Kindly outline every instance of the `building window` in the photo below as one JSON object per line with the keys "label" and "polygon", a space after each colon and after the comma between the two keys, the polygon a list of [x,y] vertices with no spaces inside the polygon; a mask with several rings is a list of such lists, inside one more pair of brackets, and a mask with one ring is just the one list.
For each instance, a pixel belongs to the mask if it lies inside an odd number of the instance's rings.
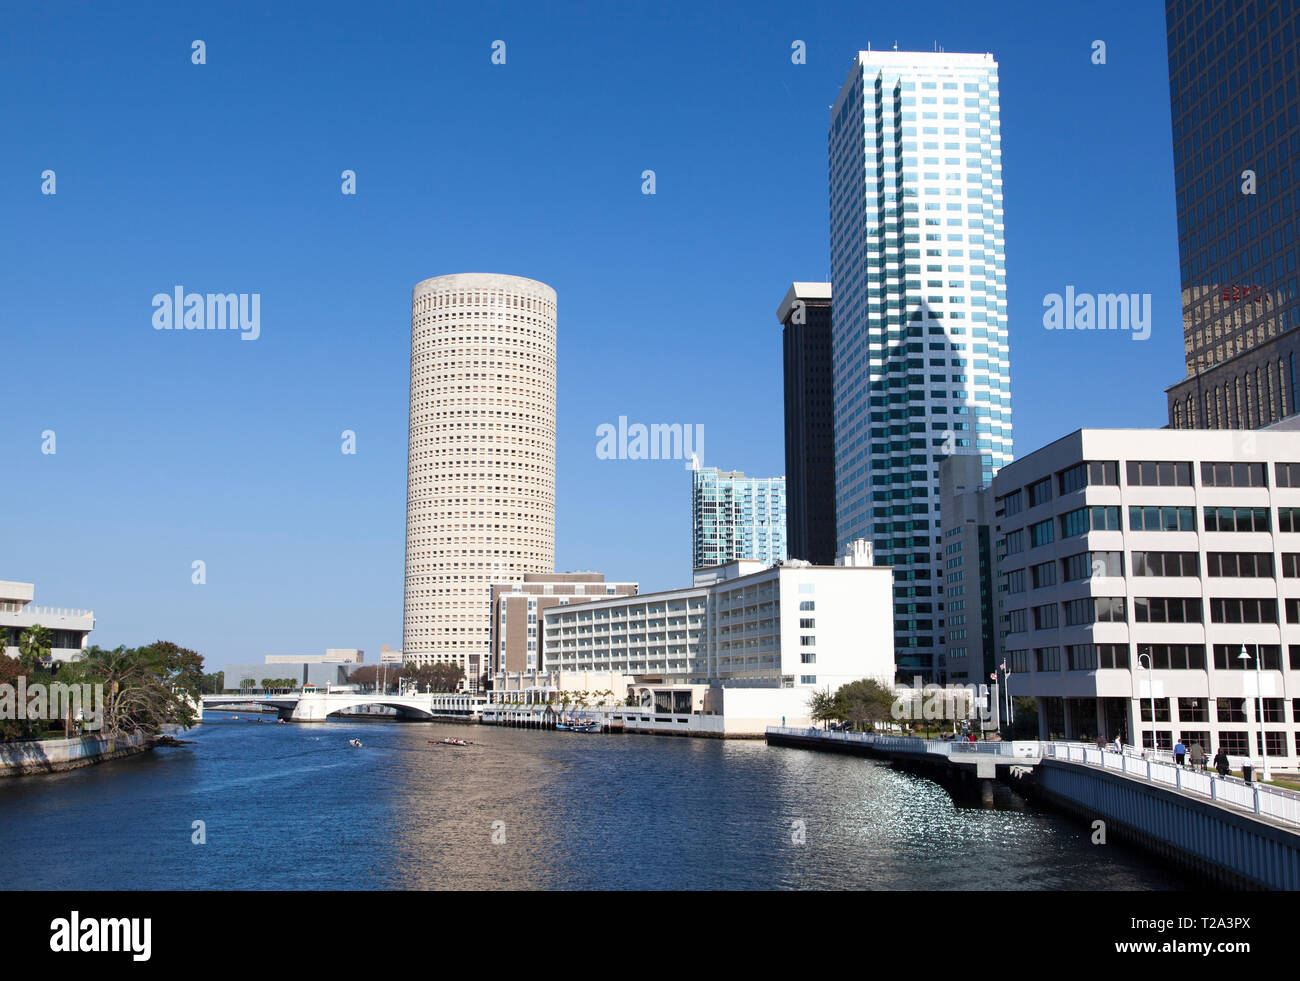
{"label": "building window", "polygon": [[1117,463],[1112,461],[1082,462],[1058,474],[1058,484],[1060,493],[1064,495],[1091,485],[1101,485],[1118,486],[1118,470]]}
{"label": "building window", "polygon": [[1085,533],[1091,530],[1120,530],[1120,519],[1119,508],[1114,506],[1096,506],[1076,509],[1060,517],[1062,537],[1065,538]]}
{"label": "building window", "polygon": [[1208,709],[1208,699],[1202,698],[1179,698],[1177,706],[1179,721],[1184,722],[1209,722]]}
{"label": "building window", "polygon": [[1202,600],[1198,598],[1180,597],[1133,597],[1134,622],[1173,623],[1201,623],[1203,614]]}
{"label": "building window", "polygon": [[1204,531],[1209,532],[1266,532],[1270,531],[1269,512],[1267,508],[1204,507]]}
{"label": "building window", "polygon": [[1113,551],[1093,551],[1074,555],[1063,560],[1065,582],[1081,581],[1096,576],[1123,576],[1123,556],[1121,552]]}
{"label": "building window", "polygon": [[1134,531],[1196,531],[1194,507],[1155,507],[1129,506],[1129,530]]}
{"label": "building window", "polygon": [[1129,461],[1126,466],[1127,482],[1130,486],[1192,486],[1192,470],[1190,462],[1177,462]]}
{"label": "building window", "polygon": [[1290,463],[1276,462],[1275,467],[1275,485],[1280,488],[1295,488],[1300,487],[1300,463]]}
{"label": "building window", "polygon": [[1053,522],[1050,518],[1030,526],[1030,543],[1031,547],[1040,547],[1050,543],[1054,540],[1053,533]]}
{"label": "building window", "polygon": [[1225,463],[1203,462],[1201,466],[1201,482],[1204,487],[1266,487],[1264,463]]}
{"label": "building window", "polygon": [[1273,557],[1271,553],[1220,553],[1212,552],[1207,554],[1207,576],[1212,577],[1237,578],[1273,578]]}
{"label": "building window", "polygon": [[1278,531],[1288,533],[1300,531],[1300,508],[1286,508],[1278,507]]}
{"label": "building window", "polygon": [[1195,552],[1149,552],[1133,551],[1132,556],[1132,568],[1134,576],[1177,577],[1199,577],[1199,555]]}
{"label": "building window", "polygon": [[[1255,659],[1258,655],[1263,670],[1281,670],[1281,657],[1279,645],[1267,645],[1217,644],[1212,647],[1215,670],[1255,670]],[[1244,645],[1249,656],[1243,660],[1240,656]]]}
{"label": "building window", "polygon": [[[1278,623],[1276,598],[1210,598],[1210,615],[1212,623]],[[1288,616],[1291,612],[1294,600],[1287,600]]]}
{"label": "building window", "polygon": [[1037,589],[1053,586],[1056,582],[1055,567],[1055,562],[1048,562],[1031,567],[1033,587]]}

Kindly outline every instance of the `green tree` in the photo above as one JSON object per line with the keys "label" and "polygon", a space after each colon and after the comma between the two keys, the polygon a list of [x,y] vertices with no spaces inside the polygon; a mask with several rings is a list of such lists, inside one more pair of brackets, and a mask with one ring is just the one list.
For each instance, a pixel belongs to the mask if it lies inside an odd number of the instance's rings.
{"label": "green tree", "polygon": [[437,663],[430,666],[430,685],[435,692],[448,692],[455,691],[460,681],[465,677],[463,669],[456,665],[449,663]]}
{"label": "green tree", "polygon": [[834,717],[848,721],[857,729],[892,719],[891,709],[894,701],[893,691],[872,679],[863,679],[840,686],[834,697]]}
{"label": "green tree", "polygon": [[837,714],[839,706],[836,698],[827,690],[821,691],[814,690],[809,697],[809,717],[816,722],[826,723],[839,720],[843,717]]}
{"label": "green tree", "polygon": [[38,624],[35,624],[21,632],[18,645],[19,651],[18,663],[26,671],[32,671],[41,663],[51,659],[53,634],[50,630]]}
{"label": "green tree", "polygon": [[202,657],[168,642],[157,643],[134,649],[123,647],[107,650],[94,646],[87,649],[81,659],[61,667],[73,683],[102,684],[104,693],[103,733],[112,736],[137,732],[156,733],[165,725],[177,725],[188,728],[197,723],[196,705]]}

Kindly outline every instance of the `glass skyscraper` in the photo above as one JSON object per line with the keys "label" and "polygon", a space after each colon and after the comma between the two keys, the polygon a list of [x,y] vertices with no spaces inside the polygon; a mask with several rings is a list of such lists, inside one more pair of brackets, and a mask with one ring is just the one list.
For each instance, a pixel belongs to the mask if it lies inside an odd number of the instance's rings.
{"label": "glass skyscraper", "polygon": [[1297,239],[1300,235],[1300,194],[1292,161],[1300,156],[1300,70],[1295,49],[1300,37],[1300,7],[1285,0],[1166,0],[1166,17],[1180,261],[1186,378],[1167,390],[1170,425],[1175,428],[1250,429],[1267,425],[1298,412],[1297,359],[1300,349]]}
{"label": "glass skyscraper", "polygon": [[990,54],[859,52],[832,110],[828,139],[833,303],[832,327],[837,537],[840,546],[859,537],[873,540],[877,562],[895,566],[895,646],[900,675],[934,675],[935,657],[943,631],[945,574],[941,544],[938,461],[951,454],[978,454],[984,483],[1012,458],[997,64]]}
{"label": "glass skyscraper", "polygon": [[748,478],[741,472],[725,472],[715,468],[699,468],[692,473],[693,550],[693,569],[719,565],[737,559],[757,559],[769,565],[786,560],[786,497],[785,478]]}

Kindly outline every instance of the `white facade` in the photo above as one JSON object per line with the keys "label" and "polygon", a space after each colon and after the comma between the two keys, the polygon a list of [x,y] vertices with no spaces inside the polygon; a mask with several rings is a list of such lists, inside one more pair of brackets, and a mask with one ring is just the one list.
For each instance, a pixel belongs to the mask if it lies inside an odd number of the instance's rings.
{"label": "white facade", "polygon": [[22,630],[39,624],[52,631],[51,657],[57,661],[69,661],[78,658],[87,645],[88,635],[94,626],[94,615],[92,610],[34,606],[34,584],[0,580],[0,627],[8,634],[10,643],[3,649],[11,656],[18,656],[17,642]]}
{"label": "white facade", "polygon": [[691,588],[594,601],[574,607],[559,607],[546,611],[544,623],[544,665],[547,669],[609,671],[641,677],[649,675],[693,684],[834,689],[850,681],[869,677],[891,685],[895,674],[892,640],[892,570],[887,567],[816,566],[787,564],[749,572],[750,563],[739,562],[720,568],[721,577],[701,576]]}
{"label": "white facade", "polygon": [[553,572],[554,538],[556,402],[556,294],[549,286],[529,279],[495,274],[462,274],[424,280],[413,289],[409,452],[403,653],[407,663],[451,662],[463,668],[469,688],[476,689],[489,655],[490,583],[522,579],[524,572]]}
{"label": "white facade", "polygon": [[986,481],[1012,458],[1012,442],[997,62],[988,54],[859,51],[831,111],[829,139],[833,363],[837,544],[869,537],[881,562],[894,566],[898,604],[896,642],[900,672],[935,676],[942,603],[938,460],[954,453],[978,453]]}
{"label": "white facade", "polygon": [[[1005,467],[994,481],[999,593],[997,611],[1001,653],[1012,669],[1010,693],[1038,698],[1041,733],[1151,743],[1150,699],[1156,698],[1155,729],[1161,748],[1196,739],[1208,753],[1224,747],[1231,756],[1251,754],[1259,761],[1259,717],[1252,704],[1261,691],[1271,764],[1295,768],[1300,741],[1300,434],[1268,431],[1079,430]],[[1262,655],[1263,670],[1257,675],[1255,658]],[[1251,659],[1239,660],[1243,644]]]}

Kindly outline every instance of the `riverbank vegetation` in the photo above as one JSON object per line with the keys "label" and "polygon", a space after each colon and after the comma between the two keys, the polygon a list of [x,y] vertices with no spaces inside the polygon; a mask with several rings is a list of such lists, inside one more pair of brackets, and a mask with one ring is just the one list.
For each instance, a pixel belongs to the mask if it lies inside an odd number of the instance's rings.
{"label": "riverbank vegetation", "polygon": [[[66,662],[54,661],[49,654],[50,631],[38,626],[25,630],[19,640],[19,657],[0,656],[0,683],[17,687],[21,677],[29,693],[35,685],[91,686],[89,692],[102,692],[102,705],[82,705],[82,719],[75,718],[68,708],[61,718],[0,718],[0,741],[51,738],[78,732],[86,724],[100,723],[94,734],[113,737],[139,733],[152,735],[173,724],[187,729],[197,723],[197,707],[203,676],[203,657],[196,652],[164,640],[136,648],[118,647],[109,651],[94,645],[86,649],[78,660]],[[89,716],[102,710],[102,717],[93,721]]]}

